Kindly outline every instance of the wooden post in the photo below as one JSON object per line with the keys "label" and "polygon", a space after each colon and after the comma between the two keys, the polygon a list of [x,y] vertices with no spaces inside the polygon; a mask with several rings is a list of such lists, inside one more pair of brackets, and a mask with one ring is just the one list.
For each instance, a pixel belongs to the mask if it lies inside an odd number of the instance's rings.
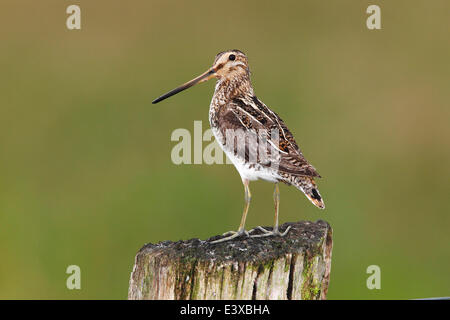
{"label": "wooden post", "polygon": [[250,238],[243,236],[224,243],[213,244],[209,242],[221,237],[216,236],[206,241],[195,239],[175,242],[167,241],[156,244],[147,244],[137,253],[129,285],[128,299],[268,299],[293,300],[326,299],[330,275],[332,242],[332,230],[327,222],[319,220],[315,222],[303,221],[295,223],[287,223],[280,227],[281,232],[291,224],[291,229],[285,237],[272,237]]}

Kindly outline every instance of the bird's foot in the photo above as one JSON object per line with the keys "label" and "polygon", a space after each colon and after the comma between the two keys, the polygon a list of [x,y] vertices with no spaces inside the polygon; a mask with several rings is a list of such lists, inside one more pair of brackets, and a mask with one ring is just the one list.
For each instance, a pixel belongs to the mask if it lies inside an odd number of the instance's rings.
{"label": "bird's foot", "polygon": [[259,230],[263,232],[264,233],[250,236],[251,237],[259,237],[274,236],[278,236],[282,237],[286,235],[289,231],[291,227],[292,226],[288,226],[284,232],[282,233],[277,229],[279,228],[275,228],[271,231],[267,230],[260,226],[257,227],[249,231],[250,232],[254,231],[255,230]]}
{"label": "bird's foot", "polygon": [[223,236],[225,236],[230,235],[230,236],[213,241],[210,243],[218,243],[228,241],[238,237],[242,235],[246,235],[248,237],[250,236],[248,231],[244,230],[240,230],[236,231],[229,231],[223,234]]}

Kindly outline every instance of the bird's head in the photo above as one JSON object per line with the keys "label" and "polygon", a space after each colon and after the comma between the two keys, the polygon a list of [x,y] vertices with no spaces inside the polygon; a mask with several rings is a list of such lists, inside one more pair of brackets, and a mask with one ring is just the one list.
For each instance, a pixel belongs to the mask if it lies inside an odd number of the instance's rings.
{"label": "bird's head", "polygon": [[152,102],[154,104],[159,102],[167,98],[193,86],[199,83],[215,78],[221,80],[225,79],[230,80],[234,78],[249,77],[250,72],[246,55],[241,50],[229,50],[218,53],[211,68],[199,76],[161,96]]}
{"label": "bird's head", "polygon": [[216,56],[212,67],[215,71],[215,77],[219,79],[225,78],[226,79],[231,79],[237,77],[247,76],[250,74],[247,57],[242,51],[238,50],[230,50],[219,53]]}

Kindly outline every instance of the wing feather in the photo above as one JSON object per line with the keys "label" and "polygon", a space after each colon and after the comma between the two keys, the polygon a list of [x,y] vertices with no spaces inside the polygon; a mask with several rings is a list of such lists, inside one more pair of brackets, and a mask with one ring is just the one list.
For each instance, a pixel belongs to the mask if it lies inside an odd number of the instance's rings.
{"label": "wing feather", "polygon": [[[250,137],[249,139],[257,138],[259,143],[270,143],[276,150],[278,154],[276,159],[273,155],[268,162],[259,164],[268,165],[274,161],[278,161],[278,170],[281,175],[286,175],[316,177],[321,177],[314,167],[305,159],[292,134],[279,116],[271,110],[255,96],[251,97],[242,96],[235,98],[225,106],[221,107],[219,120],[219,129],[225,138],[227,129],[244,130]],[[258,154],[257,145],[245,141],[245,160],[248,161],[250,153]],[[270,134],[271,130],[278,130],[278,141],[273,140]]]}

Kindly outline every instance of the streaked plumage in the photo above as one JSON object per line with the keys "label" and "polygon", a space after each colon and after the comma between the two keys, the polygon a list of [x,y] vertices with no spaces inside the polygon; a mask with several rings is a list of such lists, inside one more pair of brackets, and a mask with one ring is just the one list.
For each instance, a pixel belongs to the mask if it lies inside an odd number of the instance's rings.
{"label": "streaked plumage", "polygon": [[[305,159],[292,134],[278,115],[269,108],[255,96],[250,80],[250,74],[246,57],[241,51],[233,50],[220,53],[216,56],[215,63],[225,54],[235,53],[236,57],[235,61],[242,62],[243,71],[232,77],[223,77],[218,79],[210,107],[210,124],[216,138],[230,159],[236,165],[242,179],[256,180],[255,177],[273,182],[281,181],[289,185],[293,185],[302,191],[318,208],[324,208],[324,204],[313,178],[320,177],[315,168]],[[279,161],[279,167],[277,172],[270,172],[270,168],[265,168],[264,164],[257,166],[245,165],[247,159],[240,159],[236,157],[237,150],[226,150],[225,133],[226,129],[242,130],[246,131],[264,129],[269,131],[276,128],[279,132],[279,153],[281,157]],[[257,148],[257,145],[250,145],[246,143],[245,148]],[[247,150],[246,154],[252,152]]]}
{"label": "streaked plumage", "polygon": [[[324,208],[324,203],[315,183],[314,179],[320,177],[315,168],[305,159],[292,134],[280,117],[255,96],[251,82],[247,58],[244,53],[238,50],[231,50],[219,53],[214,60],[213,67],[200,76],[182,86],[155,100],[157,102],[194,85],[214,77],[218,79],[210,106],[209,118],[211,127],[217,141],[237,169],[244,183],[246,194],[246,206],[239,230],[232,236],[221,240],[228,240],[245,233],[244,224],[250,199],[250,193],[247,182],[260,179],[276,183],[281,182],[294,186],[303,192],[312,203],[320,208]],[[278,230],[278,187],[276,187],[276,216],[274,230],[271,232],[264,230],[267,235],[271,234],[282,235]],[[228,137],[234,141],[227,141],[228,132],[241,132],[245,134],[243,140],[238,143],[238,137]],[[264,157],[259,148],[264,145],[270,145],[274,151]],[[275,131],[277,140],[270,133]],[[241,147],[246,150],[237,150]]]}

